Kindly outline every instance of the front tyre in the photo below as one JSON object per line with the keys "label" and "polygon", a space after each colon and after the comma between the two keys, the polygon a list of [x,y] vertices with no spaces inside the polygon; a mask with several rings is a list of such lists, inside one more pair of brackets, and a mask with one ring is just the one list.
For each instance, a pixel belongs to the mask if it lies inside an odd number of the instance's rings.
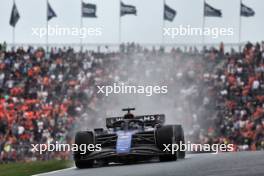
{"label": "front tyre", "polygon": [[83,131],[81,132],[77,132],[76,136],[75,137],[75,145],[76,143],[78,147],[78,151],[75,151],[74,154],[74,158],[76,167],[80,169],[84,168],[88,168],[93,167],[94,161],[92,160],[82,160],[82,157],[85,156],[89,155],[90,152],[87,150],[85,154],[82,154],[80,150],[79,152],[80,146],[85,144],[87,147],[90,144],[94,144],[94,136],[93,132],[89,131]]}
{"label": "front tyre", "polygon": [[[180,145],[180,141],[182,144],[185,144],[184,133],[183,129],[181,125],[174,125],[175,127],[174,126],[175,130],[175,136],[176,140],[175,138],[177,144]],[[185,155],[185,150],[183,151],[179,150],[178,153],[178,158],[180,159],[184,159],[186,154]]]}
{"label": "front tyre", "polygon": [[93,167],[93,161],[89,161],[75,160],[75,163],[76,167],[80,169],[89,168]]}
{"label": "front tyre", "polygon": [[169,161],[173,161],[177,160],[177,152],[174,154],[171,153],[171,151],[164,151],[165,149],[164,144],[167,145],[175,143],[175,130],[173,126],[174,125],[166,125],[161,127],[156,130],[156,140],[157,146],[160,150],[164,152],[164,155],[160,155],[159,158],[161,162]]}

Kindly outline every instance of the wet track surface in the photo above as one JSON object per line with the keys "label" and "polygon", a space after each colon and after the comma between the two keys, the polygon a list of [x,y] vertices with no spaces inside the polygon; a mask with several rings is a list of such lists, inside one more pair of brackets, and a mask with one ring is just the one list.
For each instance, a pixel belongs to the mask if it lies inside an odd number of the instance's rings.
{"label": "wet track surface", "polygon": [[81,169],[71,168],[64,170],[43,174],[40,174],[40,176],[264,176],[264,151],[260,151],[258,152],[243,152],[231,153],[209,154],[211,153],[203,154],[193,154],[187,155],[186,159],[173,162],[163,162],[165,163],[156,162],[136,164],[126,165],[112,165],[104,167],[100,167],[88,169]]}

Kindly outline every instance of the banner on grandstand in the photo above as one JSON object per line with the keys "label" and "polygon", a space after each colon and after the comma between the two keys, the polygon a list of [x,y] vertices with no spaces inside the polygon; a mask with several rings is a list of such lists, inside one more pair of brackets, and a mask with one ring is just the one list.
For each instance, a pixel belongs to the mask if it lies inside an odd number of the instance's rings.
{"label": "banner on grandstand", "polygon": [[47,19],[48,21],[55,17],[57,17],[56,13],[55,12],[52,8],[50,4],[49,3],[48,1],[47,4]]}
{"label": "banner on grandstand", "polygon": [[96,16],[96,12],[97,8],[95,4],[87,3],[82,2],[82,17],[89,17],[94,18],[98,17]]}
{"label": "banner on grandstand", "polygon": [[15,27],[17,23],[20,18],[20,15],[17,8],[15,2],[13,5],[11,14],[9,24],[13,27]]}
{"label": "banner on grandstand", "polygon": [[135,6],[131,5],[127,5],[122,2],[121,1],[120,8],[120,16],[129,15],[137,15],[137,10]]}
{"label": "banner on grandstand", "polygon": [[251,8],[247,6],[242,3],[241,2],[240,15],[246,17],[251,17],[255,15],[255,11]]}
{"label": "banner on grandstand", "polygon": [[206,3],[204,3],[204,16],[207,17],[222,17],[222,13],[221,10],[215,8]]}
{"label": "banner on grandstand", "polygon": [[172,9],[172,8],[165,4],[164,5],[164,20],[166,20],[172,22],[174,19],[176,15],[176,10]]}

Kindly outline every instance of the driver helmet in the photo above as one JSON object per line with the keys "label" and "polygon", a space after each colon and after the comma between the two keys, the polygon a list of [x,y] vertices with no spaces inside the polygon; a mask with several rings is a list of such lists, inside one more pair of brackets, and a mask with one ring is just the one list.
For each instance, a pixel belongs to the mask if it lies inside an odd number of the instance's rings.
{"label": "driver helmet", "polygon": [[134,117],[135,116],[131,113],[128,113],[124,115],[124,119],[133,119]]}

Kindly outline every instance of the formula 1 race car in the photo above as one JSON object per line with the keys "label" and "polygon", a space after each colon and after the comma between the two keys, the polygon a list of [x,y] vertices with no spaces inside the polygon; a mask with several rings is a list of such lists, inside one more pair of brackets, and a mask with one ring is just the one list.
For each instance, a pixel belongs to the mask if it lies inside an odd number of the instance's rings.
{"label": "formula 1 race car", "polygon": [[79,151],[74,151],[74,159],[77,168],[85,168],[92,167],[95,163],[100,162],[107,164],[111,162],[120,163],[133,163],[138,161],[149,160],[155,157],[162,161],[174,161],[180,158],[185,158],[185,151],[178,151],[173,154],[165,149],[165,145],[184,143],[184,133],[181,125],[164,125],[165,119],[165,115],[163,114],[149,115],[135,116],[129,111],[135,110],[135,108],[122,109],[128,112],[122,117],[111,117],[106,119],[106,129],[99,128],[92,131],[83,131],[77,132],[75,139],[75,143],[79,146],[83,144],[89,145],[91,144],[96,145],[100,144],[102,150],[96,151],[88,151],[83,154]]}

